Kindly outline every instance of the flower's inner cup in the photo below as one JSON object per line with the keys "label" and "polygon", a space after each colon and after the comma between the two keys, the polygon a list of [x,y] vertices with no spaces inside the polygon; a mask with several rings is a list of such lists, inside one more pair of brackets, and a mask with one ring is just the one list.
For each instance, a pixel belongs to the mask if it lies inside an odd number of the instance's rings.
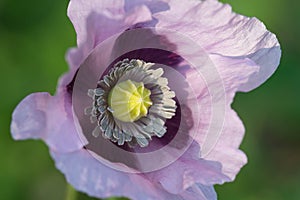
{"label": "flower's inner cup", "polygon": [[86,115],[90,115],[90,119],[92,123],[98,122],[92,133],[93,137],[98,137],[101,132],[103,137],[120,145],[127,143],[129,147],[134,147],[138,144],[141,148],[148,146],[153,137],[162,138],[167,131],[165,124],[167,119],[171,119],[175,115],[176,111],[175,92],[170,90],[168,86],[168,79],[162,76],[165,71],[161,68],[153,68],[154,63],[149,63],[136,59],[125,59],[116,63],[112,69],[99,81],[96,88],[88,90],[88,94],[93,100],[92,105],[84,110]]}
{"label": "flower's inner cup", "polygon": [[[205,69],[205,65],[209,67],[209,73],[212,69],[209,64],[209,57],[192,41],[175,32],[164,30],[138,28],[126,31],[109,38],[97,46],[83,62],[80,67],[73,82],[72,97],[73,116],[78,135],[84,144],[85,149],[100,162],[115,169],[126,172],[134,173],[155,171],[167,166],[178,159],[189,147],[193,140],[197,128],[200,124],[199,114],[201,106],[197,103],[201,93],[206,85],[205,79],[192,79],[199,76],[199,69]],[[177,41],[184,46],[176,46]],[[122,106],[117,106],[121,99]],[[201,113],[207,111],[202,109]],[[206,116],[209,118],[210,112]]]}

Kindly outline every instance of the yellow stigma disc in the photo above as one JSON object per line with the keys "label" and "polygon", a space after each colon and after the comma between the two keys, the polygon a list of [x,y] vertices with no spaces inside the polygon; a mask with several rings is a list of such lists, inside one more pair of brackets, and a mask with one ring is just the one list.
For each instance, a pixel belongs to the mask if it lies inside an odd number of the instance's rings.
{"label": "yellow stigma disc", "polygon": [[112,113],[114,117],[124,122],[133,122],[147,115],[148,109],[152,104],[150,97],[151,93],[147,88],[145,88],[143,82],[137,82],[128,80],[119,83],[111,90],[109,94],[108,101],[109,106],[112,110]]}

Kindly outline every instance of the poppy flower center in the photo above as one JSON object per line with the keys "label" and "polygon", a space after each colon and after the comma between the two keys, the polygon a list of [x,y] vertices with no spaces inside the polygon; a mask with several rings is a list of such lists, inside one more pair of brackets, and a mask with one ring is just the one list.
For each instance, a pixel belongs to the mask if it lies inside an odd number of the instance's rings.
{"label": "poppy flower center", "polygon": [[92,134],[93,136],[97,137],[101,134],[105,138],[117,143],[119,145],[127,144],[132,147],[137,144],[142,147],[146,147],[153,137],[163,137],[167,130],[165,124],[167,119],[171,119],[176,114],[176,103],[173,99],[175,96],[175,92],[171,91],[168,85],[168,79],[162,76],[164,72],[163,68],[159,68],[153,63],[147,63],[141,60],[133,59],[125,59],[117,63],[114,66],[98,83],[96,89],[89,89],[88,94],[93,100],[92,106],[85,109],[85,114],[90,116],[91,123],[98,122]]}
{"label": "poppy flower center", "polygon": [[116,118],[124,122],[133,122],[147,115],[149,106],[151,106],[152,102],[150,98],[151,91],[144,87],[143,81],[138,83],[134,81],[128,80],[117,84],[110,92],[108,98],[108,104],[112,110],[112,115]]}

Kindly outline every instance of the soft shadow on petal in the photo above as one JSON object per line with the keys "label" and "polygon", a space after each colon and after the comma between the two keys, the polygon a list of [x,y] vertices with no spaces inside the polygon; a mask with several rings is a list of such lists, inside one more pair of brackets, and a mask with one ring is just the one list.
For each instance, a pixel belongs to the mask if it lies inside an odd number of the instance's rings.
{"label": "soft shadow on petal", "polygon": [[[87,20],[91,13],[95,13],[100,14],[103,16],[107,16],[107,18],[114,19],[118,19],[122,18],[125,13],[124,10],[124,0],[101,0],[103,1],[95,0],[91,0],[87,1],[83,0],[71,0],[68,7],[68,15],[70,19],[74,26],[75,30],[77,34],[77,42],[78,46],[80,46],[84,43],[85,43],[90,33],[87,27],[89,27],[88,23],[94,23]],[[105,23],[103,26],[105,27]]]}
{"label": "soft shadow on petal", "polygon": [[223,82],[223,84],[226,94],[226,100],[229,106],[233,101],[233,99],[235,95],[235,93],[239,91],[239,88],[249,82],[249,79],[254,75],[258,73],[259,73],[260,67],[259,65],[252,60],[248,58],[241,58],[225,56],[217,54],[210,54],[209,56],[212,61],[217,69]]}
{"label": "soft shadow on petal", "polygon": [[31,139],[39,139],[45,137],[47,121],[46,117],[45,108],[47,107],[50,96],[48,93],[35,93],[30,95],[23,99],[15,109],[12,116],[11,128],[11,132],[14,139],[18,140]]}
{"label": "soft shadow on petal", "polygon": [[131,8],[135,6],[146,5],[150,10],[153,14],[156,13],[170,9],[169,8],[169,6],[167,2],[170,0],[125,0],[125,11],[130,11]]}
{"label": "soft shadow on petal", "polygon": [[253,74],[257,72],[259,68],[252,60],[245,58],[241,59],[226,57],[219,55],[209,55],[209,56],[214,65],[209,67],[215,67],[214,73],[218,73],[212,77],[214,79],[208,79],[204,76],[208,74],[212,76],[210,73],[202,74],[202,78],[197,70],[186,70],[186,78],[190,85],[193,86],[194,92],[197,97],[197,99],[188,102],[188,107],[195,110],[197,103],[200,107],[200,111],[198,114],[200,118],[200,122],[199,126],[193,126],[194,130],[190,130],[196,132],[197,132],[197,141],[200,142],[200,147],[205,137],[205,131],[208,130],[211,122],[211,116],[218,113],[212,113],[212,105],[224,100],[224,104],[221,105],[220,109],[225,109],[225,107],[229,107],[233,100],[235,94],[240,86],[248,81],[249,77]]}
{"label": "soft shadow on petal", "polygon": [[231,108],[226,110],[225,120],[222,132],[219,137],[219,138],[213,149],[209,152],[210,153],[203,158],[209,160],[214,160],[220,162],[222,165],[222,172],[233,180],[242,167],[247,163],[247,158],[245,154],[240,150],[238,148],[245,133],[245,129],[241,121],[235,112]]}
{"label": "soft shadow on petal", "polygon": [[48,145],[54,150],[60,152],[68,152],[80,149],[85,145],[80,139],[76,129],[73,117],[70,95],[66,92],[59,93],[52,97],[52,99],[49,103],[47,114],[48,118],[47,136],[45,139]]}
{"label": "soft shadow on petal", "polygon": [[47,93],[35,93],[26,97],[17,107],[13,113],[12,121],[11,126],[11,131],[14,139],[44,139],[51,149],[60,152],[68,152],[76,150],[81,148],[84,144],[80,140],[78,136],[74,125],[73,118],[71,111],[71,107],[65,99],[62,95],[52,96]]}
{"label": "soft shadow on petal", "polygon": [[144,5],[136,5],[128,9],[124,10],[124,0],[100,0],[102,1],[94,0],[89,1],[77,0],[71,0],[68,9],[68,15],[74,26],[75,30],[77,34],[77,39],[78,49],[72,49],[68,52],[67,59],[71,66],[78,68],[79,66],[88,55],[91,51],[95,47],[106,39],[115,34],[122,32],[138,23],[146,22],[152,20],[152,15],[150,10]]}
{"label": "soft shadow on petal", "polygon": [[276,47],[268,48],[264,48],[257,51],[244,57],[247,57],[253,60],[260,68],[258,72],[254,74],[250,77],[248,82],[240,86],[239,91],[247,92],[257,87],[266,81],[275,71],[280,62],[281,52],[281,50],[279,46],[274,46]]}
{"label": "soft shadow on petal", "polygon": [[154,182],[159,182],[168,192],[179,195],[189,188],[198,183],[205,185],[221,184],[231,179],[222,173],[222,165],[218,162],[211,161],[205,160],[199,157],[199,146],[195,141],[192,144],[182,157],[181,157],[173,163],[166,167],[158,171],[152,172],[145,175]]}
{"label": "soft shadow on petal", "polygon": [[213,186],[208,186],[200,184],[194,184],[181,194],[180,193],[181,199],[186,200],[217,200],[217,195],[215,191]]}
{"label": "soft shadow on petal", "polygon": [[[154,182],[150,182],[143,174],[129,174],[115,170],[104,165],[91,156],[85,149],[69,153],[57,153],[52,150],[51,154],[56,163],[56,167],[63,173],[65,174],[67,181],[73,185],[78,190],[99,198],[104,198],[114,196],[124,196],[134,200],[163,200],[167,199],[178,200],[199,200],[199,198],[205,200],[204,196],[213,196],[212,188],[206,187],[197,187],[198,191],[195,189],[190,189],[190,191],[185,191],[178,195],[171,194],[162,188],[160,184]],[[200,198],[200,193],[204,198]]]}
{"label": "soft shadow on petal", "polygon": [[205,1],[188,1],[183,5],[178,1],[170,1],[170,11],[161,12],[154,15],[154,17],[158,19],[157,27],[167,28],[181,32],[187,35],[193,39],[209,53],[217,54],[230,57],[245,58],[252,59],[256,64],[260,66],[260,71],[250,77],[249,82],[240,87],[239,91],[249,91],[259,86],[271,76],[278,66],[281,54],[280,46],[276,37],[276,36],[267,30],[264,24],[255,18],[251,18],[240,15],[234,13],[229,5],[221,3],[215,0],[207,0]]}
{"label": "soft shadow on petal", "polygon": [[[238,149],[244,135],[245,130],[241,121],[235,112],[230,107],[236,92],[241,85],[247,82],[250,76],[258,71],[259,67],[251,60],[247,58],[241,59],[226,57],[218,55],[210,55],[211,58],[219,72],[224,85],[226,102],[225,107],[220,109],[225,109],[222,130],[219,134],[214,136],[214,140],[209,141],[210,135],[205,136],[199,131],[198,137],[194,138],[203,146],[206,145],[210,145],[210,151],[203,155],[204,159],[217,161],[222,164],[222,172],[233,180],[240,169],[247,161],[245,154]],[[208,129],[209,125],[209,119],[206,119],[206,115],[201,118],[208,123],[202,123],[200,127],[202,129]],[[205,99],[209,97],[209,94],[204,96],[199,96],[199,103],[201,104],[207,102]],[[216,113],[210,113],[213,115]],[[212,143],[208,142],[215,141]]]}

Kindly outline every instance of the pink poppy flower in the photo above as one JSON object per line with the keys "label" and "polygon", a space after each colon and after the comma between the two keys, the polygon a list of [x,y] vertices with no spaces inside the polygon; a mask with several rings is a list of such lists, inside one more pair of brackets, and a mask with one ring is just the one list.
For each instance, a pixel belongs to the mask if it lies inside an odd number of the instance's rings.
{"label": "pink poppy flower", "polygon": [[254,89],[268,79],[278,66],[281,53],[279,44],[275,36],[256,18],[249,18],[233,13],[230,6],[214,0],[197,1],[155,0],[71,0],[68,9],[68,13],[77,34],[77,47],[69,50],[66,57],[71,69],[59,79],[56,95],[52,96],[47,93],[35,93],[28,96],[17,106],[13,114],[11,129],[12,137],[17,140],[32,139],[41,139],[46,142],[57,167],[65,176],[68,182],[78,190],[99,198],[114,196],[124,196],[133,199],[179,199],[195,200],[204,199],[218,199],[213,186],[234,180],[241,167],[247,162],[246,155],[238,149],[245,131],[242,122],[230,106],[237,91],[246,92]]}

